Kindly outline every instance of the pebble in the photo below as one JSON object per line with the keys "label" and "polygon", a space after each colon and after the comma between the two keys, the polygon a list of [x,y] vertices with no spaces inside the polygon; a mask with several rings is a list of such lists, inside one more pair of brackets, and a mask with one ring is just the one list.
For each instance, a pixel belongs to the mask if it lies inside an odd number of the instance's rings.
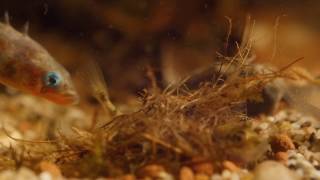
{"label": "pebble", "polygon": [[134,180],[137,178],[135,176],[131,174],[128,174],[123,176],[119,179],[124,180]]}
{"label": "pebble", "polygon": [[277,160],[277,161],[282,163],[283,164],[287,164],[288,160],[288,153],[286,152],[280,152],[282,151],[275,153],[275,160]]}
{"label": "pebble", "polygon": [[271,147],[273,151],[274,152],[285,151],[295,149],[295,145],[293,143],[291,138],[286,134],[277,134],[279,135],[275,135],[271,140]]}
{"label": "pebble", "polygon": [[225,169],[232,171],[239,171],[240,169],[237,165],[230,161],[224,161],[222,164]]}
{"label": "pebble", "polygon": [[309,121],[305,121],[305,122],[301,124],[301,126],[302,128],[309,127],[313,124]]}
{"label": "pebble", "polygon": [[254,171],[254,179],[257,180],[298,180],[299,178],[295,173],[291,171],[286,167],[280,163],[279,163],[275,161],[265,161],[257,166]]}
{"label": "pebble", "polygon": [[42,174],[41,172],[39,176],[40,180],[53,180],[53,179],[52,175],[48,172],[42,172]]}
{"label": "pebble", "polygon": [[[17,141],[12,139],[13,138],[8,137],[4,132],[0,132],[0,144],[4,145],[2,146],[11,147],[9,146],[15,147],[17,145]],[[18,139],[22,139],[23,137],[21,133],[16,129],[13,127],[8,125],[4,125],[5,131],[6,129],[7,133],[9,133],[10,136]]]}
{"label": "pebble", "polygon": [[227,178],[230,177],[231,173],[229,170],[223,170],[222,172],[222,176],[223,178]]}
{"label": "pebble", "polygon": [[163,166],[155,164],[152,164],[148,165],[139,170],[138,169],[137,175],[140,177],[145,177],[158,178],[161,172],[163,172],[166,170],[163,167]]}
{"label": "pebble", "polygon": [[60,170],[58,166],[53,163],[47,161],[43,161],[39,163],[39,167],[41,171],[50,173],[53,177],[61,177],[62,175]]}
{"label": "pebble", "polygon": [[191,166],[193,170],[196,174],[203,174],[211,176],[214,172],[214,169],[212,163],[210,161],[200,158],[195,158],[193,164],[192,162]]}
{"label": "pebble", "polygon": [[195,178],[193,171],[188,167],[183,167],[180,169],[180,173],[179,177],[181,177],[178,179],[183,180],[194,180]]}
{"label": "pebble", "polygon": [[271,123],[276,121],[276,118],[272,116],[268,116],[267,118],[266,116],[266,120],[270,122],[271,122]]}
{"label": "pebble", "polygon": [[209,176],[208,176],[204,174],[196,174],[195,176],[195,180],[209,180],[210,179]]}
{"label": "pebble", "polygon": [[162,171],[162,173],[161,171],[155,179],[168,180],[174,180],[174,177],[170,174],[164,171]]}
{"label": "pebble", "polygon": [[14,179],[15,175],[15,172],[11,170],[5,170],[7,171],[2,171],[0,174],[0,179],[3,180],[10,180]]}
{"label": "pebble", "polygon": [[288,117],[287,112],[288,111],[282,111],[278,112],[274,117],[274,120],[275,122],[282,121]]}
{"label": "pebble", "polygon": [[292,125],[291,123],[291,128],[294,129],[300,130],[299,129],[301,128],[299,124],[295,123],[293,123]]}
{"label": "pebble", "polygon": [[16,172],[12,170],[7,170],[0,173],[0,179],[3,180],[39,180],[38,176],[32,171],[30,169],[22,167]]}
{"label": "pebble", "polygon": [[290,160],[288,162],[289,167],[290,167],[294,168],[297,173],[298,174],[302,176],[303,176],[304,179],[320,179],[320,171],[315,168],[312,164],[312,163],[307,160],[302,154],[298,153],[297,153],[293,151],[289,153],[289,158]]}
{"label": "pebble", "polygon": [[262,122],[259,126],[260,129],[262,130],[266,130],[269,126],[269,124],[265,122],[263,124]]}
{"label": "pebble", "polygon": [[222,178],[219,174],[215,174],[211,176],[211,180],[222,180]]}
{"label": "pebble", "polygon": [[237,173],[233,172],[232,173],[230,177],[230,180],[240,180],[240,177]]}
{"label": "pebble", "polygon": [[317,130],[315,134],[315,138],[318,139],[320,139],[320,130]]}

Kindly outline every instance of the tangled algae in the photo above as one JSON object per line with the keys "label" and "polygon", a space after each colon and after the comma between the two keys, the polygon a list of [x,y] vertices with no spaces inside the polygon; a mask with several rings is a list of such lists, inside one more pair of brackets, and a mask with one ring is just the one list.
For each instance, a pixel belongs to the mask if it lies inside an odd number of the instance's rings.
{"label": "tangled algae", "polygon": [[226,160],[232,162],[241,167],[251,168],[258,162],[268,158],[270,151],[269,136],[261,134],[258,130],[254,128],[255,121],[247,115],[247,101],[261,101],[261,94],[265,85],[277,77],[282,76],[282,72],[265,73],[259,74],[255,73],[254,66],[247,64],[235,58],[230,60],[226,59],[225,64],[214,66],[217,70],[208,81],[202,83],[196,88],[190,89],[183,82],[179,85],[170,87],[162,91],[155,87],[145,91],[141,96],[141,106],[139,110],[133,113],[117,115],[112,120],[100,127],[88,130],[72,127],[75,136],[70,137],[60,133],[54,141],[32,142],[20,142],[24,150],[15,151],[11,148],[2,153],[3,157],[1,163],[3,168],[26,166],[36,170],[39,163],[45,160],[53,163],[59,167],[65,177],[115,177],[130,173],[136,174],[142,168],[151,164],[159,164],[172,174],[177,175],[181,167],[188,166],[202,162],[207,162],[217,171],[222,170]]}

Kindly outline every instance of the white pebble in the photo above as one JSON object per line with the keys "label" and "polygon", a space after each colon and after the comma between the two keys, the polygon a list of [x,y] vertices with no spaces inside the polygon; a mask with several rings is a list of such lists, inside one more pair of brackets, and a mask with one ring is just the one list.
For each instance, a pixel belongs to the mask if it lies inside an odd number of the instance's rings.
{"label": "white pebble", "polygon": [[275,122],[276,121],[275,117],[269,116],[265,119],[270,122]]}
{"label": "white pebble", "polygon": [[40,180],[52,180],[53,179],[50,173],[45,171],[46,172],[42,172],[39,176]]}
{"label": "white pebble", "polygon": [[222,180],[222,177],[220,175],[216,174],[215,174],[211,176],[211,180]]}
{"label": "white pebble", "polygon": [[222,174],[222,178],[225,179],[229,179],[231,175],[231,172],[228,170],[223,170]]}
{"label": "white pebble", "polygon": [[238,174],[234,172],[231,174],[230,180],[240,180],[240,178]]}
{"label": "white pebble", "polygon": [[262,130],[266,130],[269,126],[269,124],[264,122],[265,123],[261,123],[259,126],[260,129]]}
{"label": "white pebble", "polygon": [[257,180],[271,180],[269,179],[276,180],[294,180],[298,179],[298,178],[297,174],[296,174],[280,163],[279,163],[275,161],[265,161],[257,166],[254,171],[254,179]]}

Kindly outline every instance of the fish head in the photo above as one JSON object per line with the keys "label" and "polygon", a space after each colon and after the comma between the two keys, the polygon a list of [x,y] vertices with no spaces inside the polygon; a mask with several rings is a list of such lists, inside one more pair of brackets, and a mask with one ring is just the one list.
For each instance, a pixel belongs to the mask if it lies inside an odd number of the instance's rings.
{"label": "fish head", "polygon": [[76,104],[79,100],[79,96],[72,81],[71,77],[68,71],[63,67],[59,64],[54,61],[45,62],[46,64],[30,62],[30,61],[11,60],[9,61],[0,63],[0,82],[6,85],[14,88],[23,92],[29,93],[46,99],[52,102],[62,105],[71,105]]}
{"label": "fish head", "polygon": [[52,60],[47,66],[41,69],[41,72],[38,78],[38,79],[40,86],[37,90],[37,95],[58,104],[65,105],[70,105],[77,104],[79,100],[79,96],[76,90],[70,75],[68,71],[54,60]]}
{"label": "fish head", "polygon": [[61,105],[68,105],[75,104],[79,101],[79,97],[71,79],[69,72],[50,55],[49,52],[38,43],[25,34],[22,34],[14,29],[9,25],[0,23],[0,82],[3,84],[34,95],[39,96]]}

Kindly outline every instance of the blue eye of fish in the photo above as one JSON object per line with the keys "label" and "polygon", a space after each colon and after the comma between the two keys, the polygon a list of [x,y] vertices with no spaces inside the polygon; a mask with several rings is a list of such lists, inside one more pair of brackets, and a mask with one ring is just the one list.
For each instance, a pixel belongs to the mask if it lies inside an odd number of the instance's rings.
{"label": "blue eye of fish", "polygon": [[51,87],[56,87],[60,85],[61,81],[61,77],[59,73],[55,72],[48,72],[45,77],[44,79],[45,83],[46,86]]}

